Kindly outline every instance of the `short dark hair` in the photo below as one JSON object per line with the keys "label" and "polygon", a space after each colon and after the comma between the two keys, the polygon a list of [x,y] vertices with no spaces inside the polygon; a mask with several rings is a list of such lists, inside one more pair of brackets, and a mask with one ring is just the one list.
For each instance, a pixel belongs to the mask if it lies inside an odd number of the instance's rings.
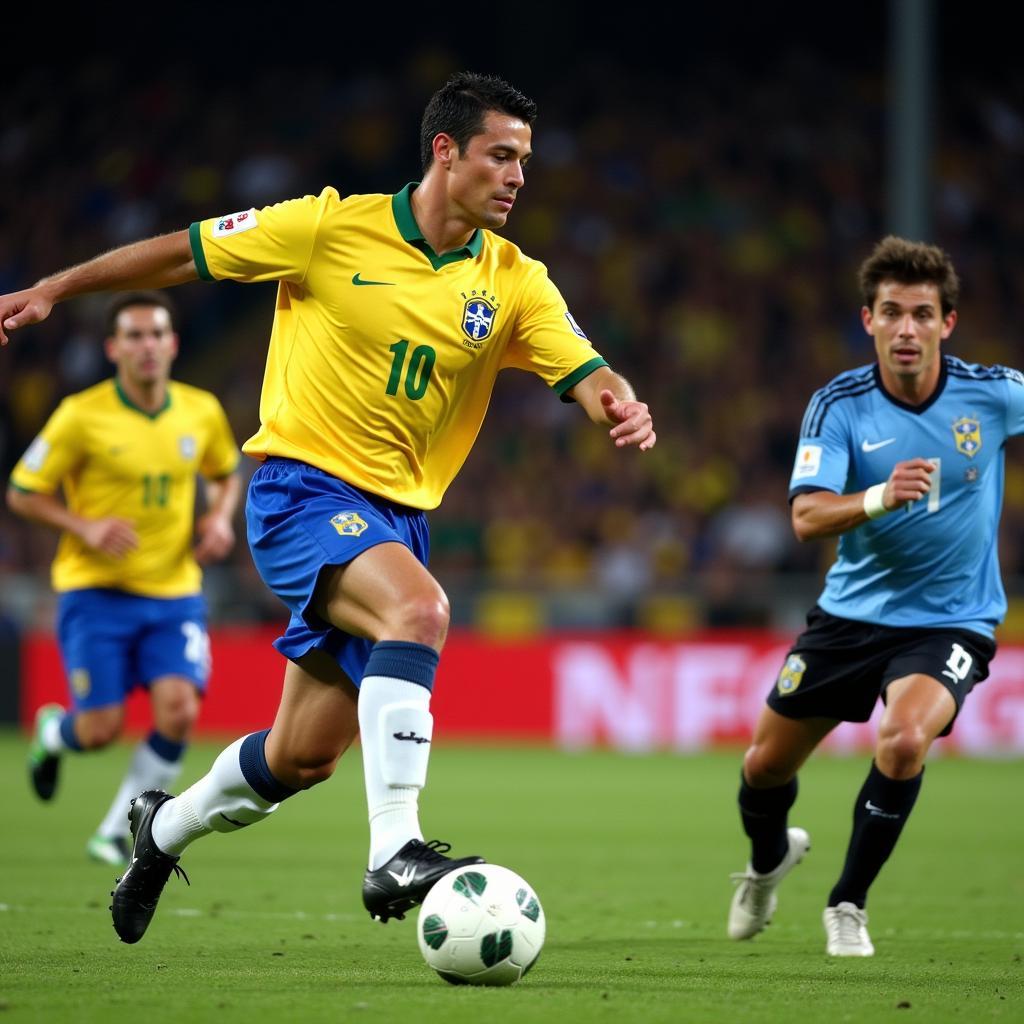
{"label": "short dark hair", "polygon": [[118,317],[124,309],[136,306],[164,308],[167,312],[173,329],[176,317],[176,309],[171,299],[164,292],[153,290],[147,291],[135,291],[120,293],[108,305],[106,317],[106,336],[110,337],[116,334]]}
{"label": "short dark hair", "polygon": [[921,242],[913,242],[891,234],[878,243],[872,253],[860,267],[859,280],[864,302],[869,309],[873,309],[879,286],[883,281],[890,280],[902,284],[930,283],[936,285],[939,291],[943,317],[955,310],[959,295],[959,280],[949,255],[937,246]]}
{"label": "short dark hair", "polygon": [[426,172],[433,160],[433,139],[442,132],[452,136],[461,153],[474,136],[482,133],[486,114],[492,110],[518,118],[530,126],[537,115],[536,103],[500,78],[468,72],[457,72],[432,96],[425,109],[421,124],[420,137],[422,170]]}

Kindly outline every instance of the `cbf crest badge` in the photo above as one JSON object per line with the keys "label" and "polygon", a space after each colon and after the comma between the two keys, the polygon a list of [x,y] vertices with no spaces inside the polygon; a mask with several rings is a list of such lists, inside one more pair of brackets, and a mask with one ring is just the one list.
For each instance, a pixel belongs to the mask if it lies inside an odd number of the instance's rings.
{"label": "cbf crest badge", "polygon": [[787,659],[777,679],[777,689],[781,697],[790,694],[799,687],[807,667],[803,657],[792,653]]}
{"label": "cbf crest badge", "polygon": [[183,435],[179,437],[179,450],[182,458],[189,461],[195,458],[197,448],[196,439],[190,435]]}
{"label": "cbf crest badge", "polygon": [[368,524],[357,512],[347,511],[334,515],[329,522],[341,536],[360,536],[367,528]]}
{"label": "cbf crest badge", "polygon": [[982,446],[980,423],[978,419],[964,416],[953,422],[952,428],[958,452],[969,457],[975,456]]}
{"label": "cbf crest badge", "polygon": [[497,310],[497,306],[488,299],[480,296],[475,296],[465,301],[462,322],[462,328],[465,334],[473,341],[480,342],[488,338],[492,331]]}

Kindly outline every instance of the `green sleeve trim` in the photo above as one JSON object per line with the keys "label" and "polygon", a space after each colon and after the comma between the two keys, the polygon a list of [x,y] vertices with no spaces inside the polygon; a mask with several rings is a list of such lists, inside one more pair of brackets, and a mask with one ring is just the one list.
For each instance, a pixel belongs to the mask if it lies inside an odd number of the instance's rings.
{"label": "green sleeve trim", "polygon": [[209,270],[202,244],[200,222],[193,222],[189,228],[189,239],[194,263],[200,279],[207,281],[214,281],[215,279]]}
{"label": "green sleeve trim", "polygon": [[555,385],[554,389],[561,399],[567,402],[574,400],[565,394],[579,382],[599,368],[608,366],[606,360],[598,356],[585,363]]}
{"label": "green sleeve trim", "polygon": [[16,483],[12,480],[8,480],[8,487],[21,493],[28,494],[47,493],[45,492],[37,491],[23,486]]}

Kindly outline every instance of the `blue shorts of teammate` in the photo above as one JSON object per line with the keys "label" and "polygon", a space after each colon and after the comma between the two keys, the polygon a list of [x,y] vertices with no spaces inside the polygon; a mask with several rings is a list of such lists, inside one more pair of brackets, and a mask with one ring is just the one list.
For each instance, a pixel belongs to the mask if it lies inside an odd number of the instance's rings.
{"label": "blue shorts of teammate", "polygon": [[338,630],[321,619],[310,607],[322,569],[345,564],[380,543],[397,542],[406,545],[424,566],[429,554],[429,532],[424,512],[399,505],[350,485],[326,472],[298,461],[281,458],[268,458],[251,478],[246,505],[247,535],[254,562],[264,582],[287,606],[292,614],[285,634],[274,642],[275,649],[294,662],[313,649],[323,650],[332,656],[356,687],[360,682],[374,642]]}
{"label": "blue shorts of teammate", "polygon": [[135,686],[148,687],[156,679],[173,675],[190,679],[201,693],[205,690],[210,668],[209,643],[206,630],[206,604],[201,595],[172,598],[154,598],[112,589],[90,588],[61,593],[58,600],[57,633],[74,709],[81,711],[122,704]]}

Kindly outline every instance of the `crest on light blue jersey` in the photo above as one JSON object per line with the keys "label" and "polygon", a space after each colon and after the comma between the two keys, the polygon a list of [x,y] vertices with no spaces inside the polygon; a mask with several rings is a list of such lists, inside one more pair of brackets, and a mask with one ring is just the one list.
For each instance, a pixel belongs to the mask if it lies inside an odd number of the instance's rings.
{"label": "crest on light blue jersey", "polygon": [[492,331],[497,310],[496,306],[487,299],[480,297],[472,297],[465,302],[462,321],[462,328],[464,332],[471,340],[479,342],[489,337]]}
{"label": "crest on light blue jersey", "polygon": [[955,421],[952,425],[957,451],[972,458],[977,454],[982,445],[980,422],[978,419],[965,416]]}

